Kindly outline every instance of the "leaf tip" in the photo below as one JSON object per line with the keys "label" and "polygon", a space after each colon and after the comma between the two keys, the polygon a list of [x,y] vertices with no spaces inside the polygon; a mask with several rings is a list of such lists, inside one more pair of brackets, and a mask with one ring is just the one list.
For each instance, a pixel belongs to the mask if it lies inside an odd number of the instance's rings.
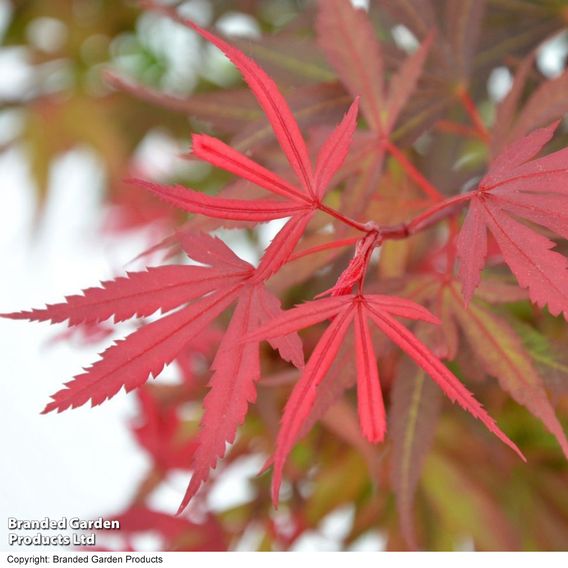
{"label": "leaf tip", "polygon": [[4,313],[0,313],[0,318],[10,319],[17,320],[24,319],[28,319],[26,315],[28,313],[26,312],[8,312]]}
{"label": "leaf tip", "polygon": [[372,444],[379,444],[384,442],[385,436],[385,430],[371,429],[366,428],[362,430],[362,431],[365,438]]}
{"label": "leaf tip", "polygon": [[257,476],[260,476],[265,474],[272,466],[274,462],[274,460],[272,456],[270,456],[264,463],[263,465],[257,474]]}
{"label": "leaf tip", "polygon": [[57,409],[58,407],[56,402],[52,401],[46,404],[46,405],[40,413],[41,415],[45,415],[50,413]]}
{"label": "leaf tip", "polygon": [[274,459],[270,458],[270,461],[275,465],[272,479],[271,496],[272,503],[275,510],[277,510],[279,505],[279,498],[280,490],[282,479],[282,471],[284,465],[281,460]]}
{"label": "leaf tip", "polygon": [[511,440],[497,427],[494,433],[498,436],[497,437],[513,450],[524,463],[527,463],[527,459],[523,453],[515,443]]}

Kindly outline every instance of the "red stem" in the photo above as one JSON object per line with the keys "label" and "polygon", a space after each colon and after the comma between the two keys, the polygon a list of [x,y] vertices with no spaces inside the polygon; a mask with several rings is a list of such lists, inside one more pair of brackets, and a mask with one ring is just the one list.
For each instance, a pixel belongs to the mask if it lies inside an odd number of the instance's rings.
{"label": "red stem", "polygon": [[434,201],[442,201],[444,197],[434,185],[430,183],[416,167],[412,163],[400,149],[387,139],[382,141],[382,142],[386,150],[396,159],[406,172],[424,192],[427,195]]}
{"label": "red stem", "polygon": [[361,223],[343,215],[339,212],[321,203],[318,204],[318,209],[336,218],[346,224],[358,230],[366,233],[370,231],[371,227],[367,224]]}
{"label": "red stem", "polygon": [[[456,214],[466,202],[473,196],[470,192],[449,198],[436,204],[407,222],[394,225],[380,226],[373,222],[363,224],[343,216],[338,212],[322,204],[318,205],[321,210],[355,228],[368,234],[376,232],[379,236],[374,246],[378,246],[386,240],[398,240],[406,238],[426,229],[443,220]],[[322,251],[354,244],[359,241],[361,237],[352,237],[316,246],[294,254],[289,258],[288,262]]]}
{"label": "red stem", "polygon": [[403,239],[408,237],[428,228],[442,220],[454,214],[472,197],[472,193],[467,193],[455,196],[438,203],[429,209],[423,212],[407,222],[380,228],[380,233],[384,240],[389,239]]}
{"label": "red stem", "polygon": [[485,141],[489,141],[490,137],[489,133],[483,122],[475,104],[465,87],[459,87],[456,94],[470,118],[479,136]]}
{"label": "red stem", "polygon": [[465,138],[484,138],[477,129],[454,122],[447,120],[440,120],[435,123],[435,127],[442,132],[459,135]]}

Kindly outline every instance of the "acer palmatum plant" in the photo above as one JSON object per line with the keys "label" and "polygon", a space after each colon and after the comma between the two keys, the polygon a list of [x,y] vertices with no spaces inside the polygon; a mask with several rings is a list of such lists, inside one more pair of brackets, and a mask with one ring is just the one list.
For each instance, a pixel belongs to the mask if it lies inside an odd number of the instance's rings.
{"label": "acer palmatum plant", "polygon": [[[214,195],[188,187],[132,177],[126,183],[194,216],[152,250],[180,249],[193,263],[170,264],[130,273],[45,308],[8,314],[4,317],[69,324],[92,330],[111,317],[118,322],[163,313],[104,351],[100,359],[54,394],[43,412],[100,404],[122,390],[138,389],[144,422],[134,430],[139,442],[153,457],[155,468],[124,517],[144,526],[153,519],[177,535],[189,521],[162,518],[142,505],[171,468],[191,469],[191,480],[177,513],[182,514],[234,439],[261,387],[272,393],[259,399],[258,418],[274,453],[263,469],[272,468],[272,502],[277,507],[283,476],[299,482],[302,459],[287,467],[291,451],[319,420],[364,458],[381,494],[388,481],[396,494],[402,540],[391,526],[390,547],[444,547],[442,540],[433,542],[424,523],[416,535],[414,515],[434,516],[427,503],[415,504],[414,497],[440,412],[440,391],[474,417],[523,460],[525,431],[503,432],[480,403],[495,400],[495,389],[481,388],[496,378],[500,389],[542,421],[568,458],[568,442],[550,399],[543,364],[553,368],[552,337],[543,333],[568,317],[568,261],[550,237],[568,238],[568,148],[543,153],[568,108],[565,102],[553,110],[535,111],[562,92],[566,79],[543,82],[523,108],[520,102],[532,61],[532,47],[488,128],[471,93],[474,65],[485,78],[488,56],[482,57],[483,23],[491,9],[482,2],[446,2],[441,23],[429,1],[415,1],[419,13],[398,2],[376,2],[384,31],[402,24],[419,40],[410,55],[378,36],[367,14],[346,0],[319,1],[314,22],[318,46],[339,82],[302,86],[290,91],[296,114],[270,76],[242,50],[166,6],[145,1],[145,9],[172,18],[221,50],[238,69],[263,112],[278,145],[275,149],[261,120],[236,135],[233,146],[208,134],[193,134],[189,159],[205,162],[238,180]],[[496,460],[493,475],[507,477],[517,465],[470,421],[459,419],[449,423],[441,452],[433,456],[425,476],[438,475],[454,491],[464,488],[479,505],[467,505],[479,518],[475,541],[478,548],[516,548],[522,546],[509,518],[488,496],[486,475],[470,478],[462,472],[460,437],[471,438],[471,460]],[[241,259],[211,231],[220,227],[243,228],[279,219],[285,221],[255,267]],[[306,498],[298,488],[284,498],[293,514],[293,531],[283,534],[267,513],[265,529],[277,546],[286,548],[321,516],[301,506]],[[174,99],[108,71],[107,80],[116,87],[156,103],[208,118],[212,108]],[[200,397],[201,359],[210,360],[211,371],[199,431],[184,435],[177,408]],[[364,499],[362,488],[339,502],[355,502],[360,533],[372,526],[387,509],[380,496]],[[182,370],[184,384],[153,393],[145,383],[175,360]],[[425,501],[458,525],[433,489]],[[319,333],[304,336],[310,354],[306,364],[300,330],[325,323]],[[279,402],[274,392],[288,393],[278,428],[274,414]],[[267,340],[283,361],[279,363],[262,345]],[[437,169],[426,176],[424,153]],[[295,308],[281,308],[293,297],[303,300]],[[491,405],[497,417],[504,401]],[[353,409],[357,409],[359,429],[354,428]],[[229,459],[239,455],[238,441]],[[464,166],[472,153],[474,167]]]}

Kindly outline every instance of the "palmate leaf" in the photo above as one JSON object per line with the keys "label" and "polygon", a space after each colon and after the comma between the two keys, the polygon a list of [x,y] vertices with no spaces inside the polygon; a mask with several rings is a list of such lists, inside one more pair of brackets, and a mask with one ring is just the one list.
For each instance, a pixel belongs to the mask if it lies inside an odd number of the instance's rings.
{"label": "palmate leaf", "polygon": [[[348,169],[357,172],[355,193],[358,198],[346,199],[345,210],[357,217],[362,213],[361,203],[366,203],[375,190],[382,171],[386,151],[401,154],[389,141],[401,113],[405,108],[416,87],[430,49],[432,37],[427,37],[413,54],[407,57],[392,74],[389,83],[385,82],[385,66],[381,44],[376,36],[376,32],[366,12],[353,6],[349,0],[322,1],[318,3],[317,31],[319,44],[347,90],[354,96],[361,96],[361,109],[370,132],[362,134],[357,139],[357,153],[351,158]],[[336,41],[338,37],[343,38],[341,42]]]}
{"label": "palmate leaf", "polygon": [[491,232],[497,243],[505,260],[521,286],[527,289],[531,300],[540,307],[547,305],[553,315],[563,314],[568,320],[568,260],[557,252],[550,250],[555,246],[553,242],[517,220],[524,219],[545,227],[564,237],[568,235],[568,150],[564,149],[540,158],[531,160],[551,138],[557,126],[556,122],[549,127],[537,130],[506,148],[493,162],[488,172],[472,195],[468,214],[458,240],[458,256],[461,261],[458,276],[462,283],[465,298],[468,303],[480,279],[480,273],[487,255],[487,231]]}
{"label": "palmate leaf", "polygon": [[[42,310],[6,315],[18,319],[65,321],[74,325],[105,320],[112,315],[118,320],[151,314],[158,309],[167,311],[191,301],[189,305],[140,328],[105,351],[100,360],[53,395],[44,412],[61,411],[83,405],[90,400],[94,406],[114,396],[121,388],[130,391],[146,382],[150,375],[155,377],[200,333],[219,315],[236,301],[237,305],[214,361],[209,393],[205,400],[205,412],[192,460],[194,473],[180,511],[184,508],[225,451],[226,442],[233,442],[238,427],[245,417],[249,403],[255,400],[255,384],[260,376],[258,342],[242,343],[242,339],[262,324],[282,314],[279,301],[264,288],[264,281],[290,254],[289,248],[280,239],[294,243],[293,231],[299,224],[290,221],[268,248],[257,270],[240,259],[220,240],[202,233],[185,231],[180,242],[191,258],[210,266],[169,266],[130,275],[104,284],[104,288],[92,288],[85,291],[83,296],[70,296],[67,303],[52,305]],[[303,352],[299,337],[293,332],[279,334],[272,339],[272,345],[279,350],[282,357],[298,366],[303,366]]]}
{"label": "palmate leaf", "polygon": [[[355,332],[359,406],[361,410],[359,417],[361,429],[370,441],[376,442],[382,439],[386,430],[385,415],[382,398],[371,381],[378,381],[378,373],[371,368],[377,365],[369,341],[367,321],[373,321],[384,334],[410,356],[438,385],[446,395],[484,423],[486,427],[524,459],[520,451],[497,426],[481,406],[448,369],[413,335],[392,316],[397,316],[434,323],[439,321],[424,308],[408,300],[376,295],[345,295],[308,302],[286,312],[248,336],[246,340],[255,341],[289,333],[325,320],[333,318],[313,352],[285,407],[273,462],[275,467],[272,490],[273,503],[277,503],[284,464],[291,449],[303,431],[304,424],[316,402],[318,390],[333,362],[353,321],[356,325]],[[376,404],[367,404],[369,394]]]}
{"label": "palmate leaf", "polygon": [[165,312],[192,302],[173,313],[140,328],[106,350],[99,361],[53,396],[54,401],[47,405],[44,412],[59,411],[80,406],[89,401],[96,405],[113,396],[123,387],[129,391],[145,383],[150,375],[157,376],[166,364],[170,363],[194,337],[233,302],[253,273],[253,268],[238,258],[220,240],[201,234],[194,234],[194,243],[189,244],[188,251],[202,243],[209,241],[203,253],[195,255],[201,260],[208,261],[209,267],[184,266],[167,266],[132,274],[127,277],[104,283],[104,288],[92,288],[85,290],[82,296],[69,296],[67,302],[28,312],[3,315],[10,318],[57,322],[68,321],[70,325],[103,321],[113,315],[118,322],[135,316],[144,317],[160,309]]}
{"label": "palmate leaf", "polygon": [[[219,140],[205,135],[194,135],[192,139],[193,143],[192,154],[201,159],[252,182],[275,194],[284,197],[292,202],[290,212],[311,209],[323,196],[334,175],[343,163],[347,154],[356,125],[358,106],[358,98],[356,98],[343,119],[321,148],[316,166],[313,194],[308,197],[302,190],[296,188],[276,174],[266,169]],[[254,211],[256,203],[250,202],[250,209]],[[164,197],[168,196],[167,191],[163,189]],[[242,203],[240,207],[245,208],[246,203]],[[191,211],[190,205],[185,208]],[[260,208],[263,202],[257,204]],[[275,209],[279,206],[274,204]]]}
{"label": "palmate leaf", "polygon": [[217,139],[204,135],[194,135],[192,153],[197,157],[253,183],[281,197],[287,198],[285,202],[261,199],[251,200],[230,199],[210,196],[180,186],[167,186],[141,180],[131,180],[135,184],[154,193],[162,199],[187,211],[221,219],[261,222],[292,216],[303,218],[310,215],[323,195],[334,175],[344,162],[356,124],[358,100],[356,98],[342,121],[332,133],[321,149],[316,166],[313,195],[309,196],[280,177]]}
{"label": "palmate leaf", "polygon": [[[475,62],[476,48],[481,31],[486,5],[486,0],[468,0],[463,2],[422,0],[383,0],[374,3],[380,14],[380,22],[386,22],[391,29],[400,24],[408,29],[418,41],[424,45],[433,33],[436,39],[429,50],[428,62],[423,71],[419,88],[414,95],[405,114],[406,119],[393,134],[393,140],[419,134],[432,124],[450,106],[459,101],[459,87],[468,86],[478,75],[471,75]],[[412,56],[419,57],[418,52]]]}

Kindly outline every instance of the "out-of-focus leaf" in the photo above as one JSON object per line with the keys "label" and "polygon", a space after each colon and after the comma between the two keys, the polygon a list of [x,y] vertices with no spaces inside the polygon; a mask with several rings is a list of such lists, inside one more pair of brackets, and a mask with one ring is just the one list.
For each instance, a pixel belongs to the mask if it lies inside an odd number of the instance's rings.
{"label": "out-of-focus leaf", "polygon": [[505,146],[523,137],[536,128],[545,126],[556,120],[561,119],[568,113],[568,101],[566,95],[568,88],[568,69],[556,78],[542,82],[532,93],[522,108],[520,104],[521,95],[534,60],[532,54],[521,63],[516,74],[511,90],[497,109],[497,119],[493,130],[491,147],[493,155],[500,153]]}
{"label": "out-of-focus leaf", "polygon": [[[339,121],[346,109],[352,101],[352,97],[336,82],[299,87],[290,92],[288,99],[292,110],[300,126],[305,129],[321,124],[335,123]],[[245,151],[254,148],[255,150],[261,145],[273,140],[273,132],[266,119],[260,119],[253,122],[236,134],[232,141],[232,145],[241,151]]]}
{"label": "out-of-focus leaf", "polygon": [[247,39],[239,39],[231,41],[263,66],[263,68],[278,81],[282,81],[291,86],[304,85],[308,82],[312,83],[326,83],[334,80],[335,76],[326,64],[325,60],[311,39],[304,37],[299,37],[290,33],[283,32],[275,36],[265,36],[259,41]]}
{"label": "out-of-focus leaf", "polygon": [[134,506],[115,518],[119,521],[121,532],[127,535],[132,536],[149,532],[156,532],[163,540],[163,550],[176,551],[222,551],[227,549],[227,543],[221,525],[209,514],[202,523],[197,524],[181,517],[171,516],[161,512],[154,511],[145,507]]}
{"label": "out-of-focus leaf", "polygon": [[439,454],[430,456],[425,465],[422,486],[427,497],[436,511],[435,523],[442,523],[438,530],[446,532],[459,542],[468,535],[473,535],[475,550],[512,550],[518,546],[509,522],[492,496],[464,465]]}
{"label": "out-of-focus leaf", "polygon": [[555,342],[544,335],[538,330],[526,324],[519,322],[515,322],[514,327],[524,344],[537,369],[539,370],[544,382],[549,389],[557,395],[568,393],[568,355],[559,343]]}
{"label": "out-of-focus leaf", "polygon": [[361,462],[361,458],[356,452],[350,452],[331,466],[322,471],[314,480],[315,490],[306,512],[306,516],[311,525],[315,525],[329,513],[343,504],[349,504],[356,500],[367,489],[368,481],[365,465]]}
{"label": "out-of-focus leaf", "polygon": [[366,13],[362,10],[354,8],[350,1],[343,0],[327,0],[320,2],[317,26],[319,43],[353,97],[361,96],[361,105],[362,111],[372,130],[379,131],[381,123],[381,106],[384,101],[383,82],[384,69],[380,46]]}
{"label": "out-of-focus leaf", "polygon": [[497,377],[502,388],[507,392],[520,404],[526,407],[532,414],[540,419],[557,439],[564,452],[568,457],[568,442],[547,395],[542,379],[534,367],[528,354],[525,350],[520,339],[513,329],[504,319],[475,303],[470,304],[468,310],[464,307],[462,298],[458,294],[454,286],[447,298],[452,304],[452,312],[459,323],[479,362],[488,374]]}
{"label": "out-of-focus leaf", "polygon": [[440,409],[441,397],[439,390],[433,382],[425,378],[425,373],[421,371],[416,375],[401,372],[394,383],[391,394],[390,425],[392,440],[391,475],[391,484],[397,496],[397,504],[402,532],[411,548],[418,548],[412,515],[414,496],[421,474],[423,464],[433,439]]}

